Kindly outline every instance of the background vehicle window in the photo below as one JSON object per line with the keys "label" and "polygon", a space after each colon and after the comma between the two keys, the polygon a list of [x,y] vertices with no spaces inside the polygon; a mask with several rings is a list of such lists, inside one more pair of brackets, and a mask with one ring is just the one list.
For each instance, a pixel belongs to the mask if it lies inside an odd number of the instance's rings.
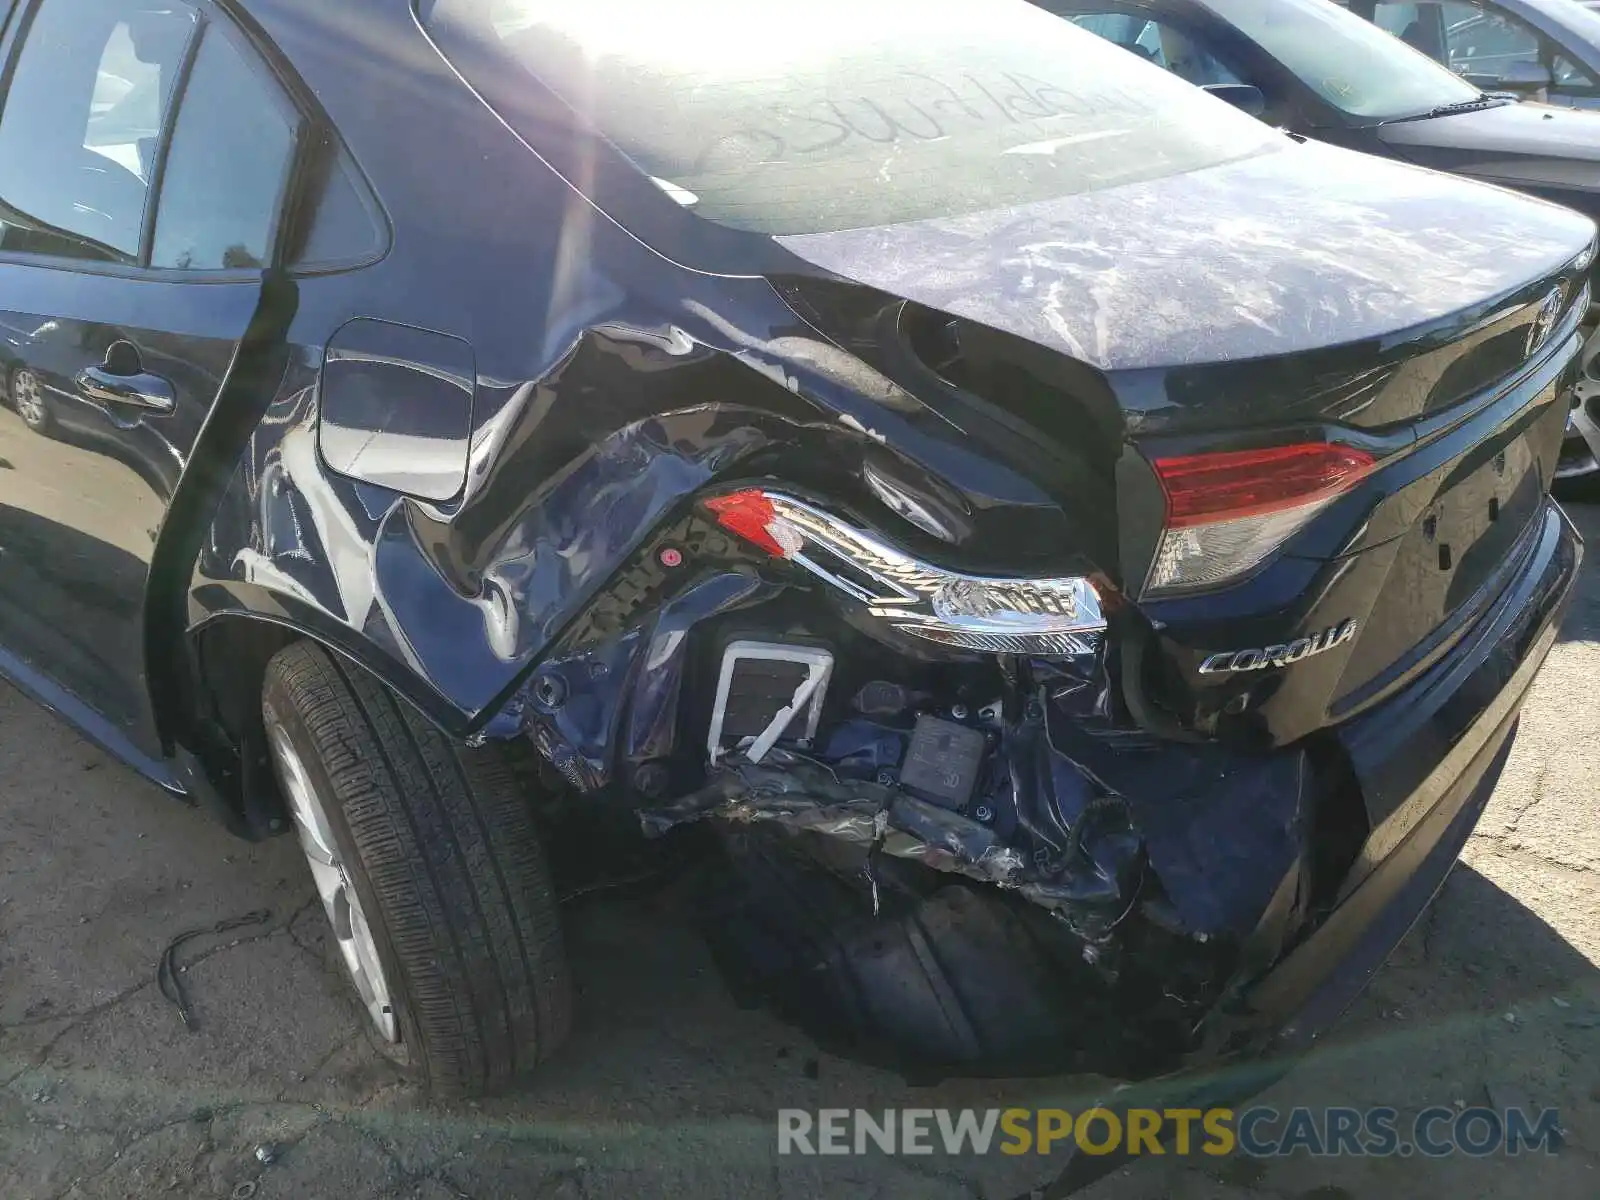
{"label": "background vehicle window", "polygon": [[1152,23],[1146,18],[1123,13],[1107,12],[1095,12],[1076,15],[1070,18],[1076,24],[1126,49],[1137,48],[1141,36]]}
{"label": "background vehicle window", "polygon": [[1220,61],[1194,38],[1167,24],[1121,13],[1080,13],[1070,18],[1077,24],[1168,70],[1194,85],[1238,84],[1244,81]]}
{"label": "background vehicle window", "polygon": [[163,116],[194,24],[194,15],[173,4],[136,12],[117,0],[43,0],[29,24],[0,118],[0,248],[109,261],[134,261],[138,256],[154,152]]}
{"label": "background vehicle window", "polygon": [[1463,75],[1490,78],[1503,75],[1505,67],[1512,63],[1538,64],[1540,57],[1539,39],[1533,30],[1500,14],[1483,11],[1466,4],[1452,3],[1446,5],[1448,25],[1446,34],[1450,66]]}
{"label": "background vehicle window", "polygon": [[1570,91],[1576,94],[1593,94],[1596,88],[1596,81],[1590,73],[1564,54],[1556,53],[1553,60],[1553,77],[1559,91]]}
{"label": "background vehicle window", "polygon": [[1399,38],[1408,45],[1442,64],[1448,59],[1444,35],[1445,17],[1440,3],[1392,3],[1387,0],[1380,0],[1373,7],[1372,20],[1381,28]]}
{"label": "background vehicle window", "polygon": [[251,68],[230,41],[213,25],[203,36],[180,106],[163,177],[151,261],[151,266],[195,270],[257,267],[267,263],[293,155],[296,128],[268,80]]}
{"label": "background vehicle window", "polygon": [[1478,100],[1478,92],[1443,66],[1351,12],[1323,0],[1204,0],[1204,5],[1270,55],[1332,107],[1347,115],[1378,121],[1414,116],[1445,106]]}
{"label": "background vehicle window", "polygon": [[1374,6],[1373,20],[1380,28],[1398,37],[1403,36],[1413,23],[1419,19],[1418,5],[1410,2],[1398,3],[1387,0],[1380,0]]}
{"label": "background vehicle window", "polygon": [[1551,85],[1547,98],[1592,96],[1597,88],[1592,75],[1559,50],[1558,46],[1518,17],[1488,6],[1449,0],[1443,6],[1450,22],[1447,32],[1450,66],[1464,77],[1491,91],[1518,78],[1547,69]]}

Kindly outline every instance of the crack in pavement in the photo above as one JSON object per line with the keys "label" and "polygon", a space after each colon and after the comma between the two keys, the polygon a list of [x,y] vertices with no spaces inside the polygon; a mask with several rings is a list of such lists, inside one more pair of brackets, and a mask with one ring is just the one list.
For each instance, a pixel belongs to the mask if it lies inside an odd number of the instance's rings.
{"label": "crack in pavement", "polygon": [[[110,1173],[122,1160],[127,1153],[141,1142],[169,1129],[199,1123],[196,1114],[192,1112],[181,1116],[167,1118],[143,1127],[126,1136],[93,1167],[86,1173],[76,1176],[63,1188],[45,1200],[61,1200],[86,1183],[92,1183]],[[195,1167],[207,1155],[215,1152],[214,1128],[217,1116],[254,1107],[268,1107],[272,1102],[240,1101],[206,1110],[205,1130],[201,1149],[191,1156],[191,1167]],[[306,1108],[310,1106],[288,1106]]]}
{"label": "crack in pavement", "polygon": [[[25,1019],[0,1026],[0,1033],[62,1021],[67,1023],[31,1055],[30,1060],[0,1080],[0,1091],[7,1090],[25,1075],[44,1066],[60,1042],[70,1034],[155,985],[154,973],[150,977],[124,988],[108,999],[80,1010],[52,1015]],[[214,957],[242,946],[265,940],[287,931],[302,906],[284,922],[247,937],[237,938],[196,953],[181,965],[180,970],[185,973]]]}
{"label": "crack in pavement", "polygon": [[[105,1001],[74,1013],[62,1014],[49,1020],[61,1020],[69,1022],[49,1038],[33,1055],[31,1060],[0,1081],[0,1090],[7,1090],[20,1078],[43,1065],[57,1044],[70,1033],[89,1021],[119,1006],[138,993],[154,985],[153,977],[124,989]],[[23,1027],[21,1023],[11,1026],[0,1026],[0,1030]],[[45,1020],[26,1024],[44,1024]]]}
{"label": "crack in pavement", "polygon": [[431,1181],[449,1189],[456,1197],[471,1200],[470,1196],[457,1185],[455,1181],[444,1174],[446,1160],[442,1157],[429,1161],[420,1170],[408,1168],[394,1145],[367,1122],[335,1117],[332,1122],[355,1133],[377,1149],[400,1177],[402,1188],[415,1188],[423,1183]]}
{"label": "crack in pavement", "polygon": [[338,1041],[312,1064],[302,1071],[296,1073],[296,1077],[282,1087],[274,1098],[277,1102],[287,1102],[286,1095],[290,1088],[309,1081],[318,1074],[341,1052],[363,1038],[363,1031],[357,1030],[345,1038]]}
{"label": "crack in pavement", "polygon": [[[415,1168],[408,1167],[395,1145],[373,1126],[368,1115],[358,1111],[361,1100],[343,1111],[330,1111],[320,1103],[271,1099],[244,1099],[159,1119],[118,1137],[115,1145],[97,1158],[88,1168],[43,1200],[63,1200],[77,1189],[109,1175],[137,1145],[163,1132],[187,1125],[203,1126],[198,1147],[190,1154],[182,1170],[191,1179],[200,1175],[205,1161],[223,1150],[216,1138],[218,1119],[249,1110],[261,1110],[307,1121],[297,1133],[276,1138],[274,1144],[280,1157],[320,1130],[335,1127],[349,1131],[377,1150],[401,1181],[389,1194],[397,1197],[429,1181],[439,1184],[460,1200],[473,1200],[469,1193],[446,1172],[449,1150]],[[239,1178],[259,1181],[271,1167],[262,1163],[262,1168]],[[577,1180],[585,1198],[589,1194],[581,1179]]]}
{"label": "crack in pavement", "polygon": [[[1484,840],[1491,844],[1489,854],[1493,857],[1513,861],[1536,862],[1546,867],[1583,876],[1591,876],[1600,873],[1595,867],[1585,863],[1574,863],[1551,857],[1547,854],[1530,848],[1523,844],[1512,842],[1499,836],[1486,836]],[[1465,864],[1471,866],[1470,861]]]}

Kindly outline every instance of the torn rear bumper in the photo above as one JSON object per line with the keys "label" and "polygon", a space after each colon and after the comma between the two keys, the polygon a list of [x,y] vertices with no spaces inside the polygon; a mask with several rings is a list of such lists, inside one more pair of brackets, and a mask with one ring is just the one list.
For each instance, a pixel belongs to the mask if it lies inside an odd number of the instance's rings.
{"label": "torn rear bumper", "polygon": [[[1575,581],[1582,543],[1559,509],[1545,502],[1451,641],[1421,647],[1409,684],[1310,742],[1259,755],[1215,743],[1171,743],[1117,723],[1103,702],[1112,692],[1101,655],[1080,664],[1003,660],[929,665],[830,622],[829,610],[720,560],[660,600],[671,577],[643,571],[606,621],[589,621],[583,643],[542,665],[519,711],[530,738],[575,794],[620,800],[653,836],[700,821],[714,831],[728,875],[708,901],[706,929],[721,962],[737,965],[749,988],[849,1051],[869,1052],[932,1072],[1053,1074],[1073,1070],[1130,1080],[1164,1079],[1210,1062],[1271,1057],[1303,1047],[1349,1003],[1439,887],[1491,791],[1524,695],[1548,650]],[[689,521],[643,557],[680,563],[677,548],[710,545]]]}
{"label": "torn rear bumper", "polygon": [[1278,1056],[1304,1051],[1356,997],[1441,887],[1488,801],[1509,751],[1523,700],[1557,636],[1557,626],[1571,598],[1582,553],[1582,539],[1558,507],[1548,503],[1539,520],[1534,547],[1520,573],[1457,649],[1404,694],[1345,726],[1340,733],[1374,822],[1372,832],[1342,891],[1339,903],[1319,927],[1246,993],[1239,1011],[1228,1015],[1228,1050]]}
{"label": "torn rear bumper", "polygon": [[[1370,803],[1389,804],[1328,918],[1231,1004],[1212,1016],[1205,1040],[1180,1070],[1107,1097],[1106,1107],[1119,1111],[1150,1105],[1206,1107],[1239,1105],[1278,1081],[1347,1010],[1441,889],[1489,801],[1511,749],[1522,704],[1554,641],[1575,585],[1583,548],[1580,536],[1557,507],[1549,503],[1539,519],[1535,548],[1517,577],[1461,647],[1411,690],[1347,726],[1342,737]],[[1077,1154],[1047,1194],[1063,1197],[1109,1174],[1128,1160],[1117,1153],[1094,1157]]]}

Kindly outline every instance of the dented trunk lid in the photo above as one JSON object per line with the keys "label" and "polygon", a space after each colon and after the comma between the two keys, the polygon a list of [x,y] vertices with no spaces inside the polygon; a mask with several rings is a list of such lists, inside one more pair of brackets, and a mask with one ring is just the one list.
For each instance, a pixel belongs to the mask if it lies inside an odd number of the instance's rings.
{"label": "dented trunk lid", "polygon": [[[874,228],[777,238],[789,252],[830,273],[1052,349],[1107,373],[1278,358],[1371,340],[1378,355],[1398,332],[1417,330],[1510,293],[1573,258],[1593,234],[1588,220],[1567,210],[1457,178],[1309,142],[1204,170],[995,211]],[[1279,405],[1301,403],[1296,394],[1207,404],[1191,418],[1201,424],[1280,417]]]}
{"label": "dented trunk lid", "polygon": [[[1130,681],[1148,718],[1270,746],[1295,740],[1375,704],[1446,653],[1507,576],[1546,497],[1562,433],[1559,406],[1594,228],[1586,217],[1505,191],[1309,143],[1206,170],[1006,210],[888,227],[780,239],[789,250],[832,277],[906,300],[911,323],[938,330],[942,346],[921,360],[1039,430],[1041,444],[1114,443],[1115,500],[1095,516],[1116,538],[1114,576],[1149,621]],[[1378,459],[1371,476],[1316,517],[1258,570],[1201,594],[1141,595],[1164,522],[1162,490],[1147,464],[1154,455],[1321,439],[1361,445]],[[1245,671],[1202,671],[1206,662],[1254,650]],[[958,374],[956,359],[985,369]]]}

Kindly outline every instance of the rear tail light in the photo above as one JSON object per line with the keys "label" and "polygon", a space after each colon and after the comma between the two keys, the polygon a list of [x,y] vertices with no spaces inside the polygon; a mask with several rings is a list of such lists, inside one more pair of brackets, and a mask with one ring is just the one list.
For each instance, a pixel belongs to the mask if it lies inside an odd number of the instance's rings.
{"label": "rear tail light", "polygon": [[1147,585],[1147,593],[1207,588],[1233,581],[1253,570],[1325,507],[1372,471],[1375,457],[1359,448],[1319,442],[1252,450],[1155,458],[1152,463],[1166,498],[1166,523]]}
{"label": "rear tail light", "polygon": [[978,651],[1071,658],[1095,653],[1106,626],[1096,589],[1085,577],[1017,578],[964,575],[911,556],[873,534],[792,497],[760,488],[709,499],[705,505],[720,525],[771,556],[789,561],[866,606],[869,612],[900,631],[934,642]]}

